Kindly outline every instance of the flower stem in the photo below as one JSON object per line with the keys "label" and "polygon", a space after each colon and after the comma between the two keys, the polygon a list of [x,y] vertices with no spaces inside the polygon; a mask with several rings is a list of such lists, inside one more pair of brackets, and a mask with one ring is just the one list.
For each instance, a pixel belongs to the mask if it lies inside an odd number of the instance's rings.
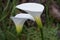
{"label": "flower stem", "polygon": [[43,26],[41,20],[41,18],[36,16],[35,19],[38,26],[39,29],[40,27],[40,31],[42,40],[44,40],[43,31],[43,27],[42,29]]}
{"label": "flower stem", "polygon": [[42,40],[44,40],[43,31],[43,29],[41,27],[40,30]]}
{"label": "flower stem", "polygon": [[21,33],[19,34],[17,34],[17,40],[21,40]]}

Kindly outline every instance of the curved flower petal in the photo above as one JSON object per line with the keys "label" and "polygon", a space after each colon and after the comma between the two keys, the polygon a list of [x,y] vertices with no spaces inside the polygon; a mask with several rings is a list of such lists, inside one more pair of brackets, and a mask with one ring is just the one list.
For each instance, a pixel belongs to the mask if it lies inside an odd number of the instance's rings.
{"label": "curved flower petal", "polygon": [[37,12],[42,11],[44,10],[44,6],[42,4],[36,3],[22,3],[24,4],[17,5],[16,8],[29,11],[33,11]]}
{"label": "curved flower petal", "polygon": [[22,13],[18,14],[14,17],[17,18],[29,19],[34,21],[33,15],[32,17],[30,14],[25,14]]}

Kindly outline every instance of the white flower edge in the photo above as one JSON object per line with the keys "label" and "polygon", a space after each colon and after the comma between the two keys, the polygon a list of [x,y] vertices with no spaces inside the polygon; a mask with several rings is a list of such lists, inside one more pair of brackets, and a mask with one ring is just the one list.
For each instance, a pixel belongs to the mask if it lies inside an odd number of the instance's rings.
{"label": "white flower edge", "polygon": [[23,3],[21,4],[16,6],[16,8],[23,10],[36,12],[39,12],[44,10],[44,6],[42,4],[36,3]]}
{"label": "white flower edge", "polygon": [[10,18],[15,18],[18,19],[16,18],[25,19],[29,19],[35,21],[33,17],[34,16],[32,16],[29,14],[19,13],[21,14],[17,14],[17,15],[13,17],[12,15]]}

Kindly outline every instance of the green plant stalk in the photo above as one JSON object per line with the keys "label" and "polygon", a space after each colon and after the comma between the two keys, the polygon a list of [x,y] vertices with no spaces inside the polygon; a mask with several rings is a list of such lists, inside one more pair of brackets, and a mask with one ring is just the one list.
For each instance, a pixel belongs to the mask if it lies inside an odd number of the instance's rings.
{"label": "green plant stalk", "polygon": [[50,14],[49,10],[50,12],[49,7],[51,5],[49,5],[52,1],[53,0],[48,0],[46,4],[45,3],[46,13],[46,23],[47,25],[45,26],[51,26],[51,24],[52,24],[54,20],[52,16],[51,18],[51,15],[48,14]]}
{"label": "green plant stalk", "polygon": [[49,7],[50,5],[49,4],[51,0],[48,0],[46,4],[45,3],[46,13],[46,23],[48,27],[50,24],[49,13]]}
{"label": "green plant stalk", "polygon": [[44,40],[43,31],[43,27],[42,23],[41,18],[36,16],[35,19],[38,26],[39,29],[40,27],[40,31],[42,40]]}
{"label": "green plant stalk", "polygon": [[4,13],[8,7],[8,6],[10,2],[10,0],[8,0],[7,3],[7,4],[2,13]]}
{"label": "green plant stalk", "polygon": [[14,15],[15,8],[16,6],[16,1],[18,0],[13,0],[12,5],[11,15]]}
{"label": "green plant stalk", "polygon": [[41,36],[42,40],[44,40],[43,32],[43,28],[40,28]]}
{"label": "green plant stalk", "polygon": [[[7,4],[3,11],[2,10],[2,14],[7,13],[6,11],[10,2],[10,0],[8,0]],[[3,16],[0,20],[1,22],[7,15],[7,14]]]}
{"label": "green plant stalk", "polygon": [[2,0],[0,0],[0,17],[2,13]]}

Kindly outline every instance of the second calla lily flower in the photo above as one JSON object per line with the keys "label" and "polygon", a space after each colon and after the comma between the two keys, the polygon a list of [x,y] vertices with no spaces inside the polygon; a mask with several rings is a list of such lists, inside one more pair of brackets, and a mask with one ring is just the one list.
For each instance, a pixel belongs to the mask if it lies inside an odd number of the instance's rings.
{"label": "second calla lily flower", "polygon": [[20,33],[22,30],[24,22],[28,19],[33,20],[35,19],[30,15],[28,14],[19,13],[21,14],[17,14],[16,16],[12,17],[11,18],[15,24],[16,25],[16,29],[17,33]]}

